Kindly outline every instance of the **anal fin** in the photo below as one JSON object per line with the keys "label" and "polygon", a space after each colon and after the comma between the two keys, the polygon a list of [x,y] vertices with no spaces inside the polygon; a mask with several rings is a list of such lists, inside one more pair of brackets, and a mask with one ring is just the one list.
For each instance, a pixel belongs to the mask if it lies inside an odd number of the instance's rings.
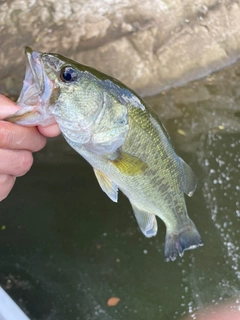
{"label": "anal fin", "polygon": [[93,168],[97,179],[99,184],[102,189],[109,197],[112,201],[117,202],[118,200],[118,187],[111,181],[101,171],[95,168]]}
{"label": "anal fin", "polygon": [[157,234],[158,228],[156,217],[154,214],[151,214],[139,209],[134,205],[132,204],[133,211],[139,226],[139,227],[144,235],[149,238],[154,236]]}

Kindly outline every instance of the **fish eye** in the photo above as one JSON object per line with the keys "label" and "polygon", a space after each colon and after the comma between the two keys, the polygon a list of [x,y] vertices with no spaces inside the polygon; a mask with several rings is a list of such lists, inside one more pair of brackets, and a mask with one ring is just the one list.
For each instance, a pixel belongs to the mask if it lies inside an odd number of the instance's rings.
{"label": "fish eye", "polygon": [[74,68],[67,66],[68,67],[63,67],[61,70],[60,75],[60,79],[64,82],[73,82],[77,80],[78,76],[78,72]]}

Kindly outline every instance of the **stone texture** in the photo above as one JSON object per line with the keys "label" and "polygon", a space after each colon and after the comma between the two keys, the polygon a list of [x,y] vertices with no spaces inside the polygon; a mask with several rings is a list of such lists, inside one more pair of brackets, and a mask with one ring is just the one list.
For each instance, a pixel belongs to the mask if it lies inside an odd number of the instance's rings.
{"label": "stone texture", "polygon": [[240,51],[240,14],[239,1],[225,0],[221,1],[213,0],[183,0],[106,0],[102,1],[84,0],[12,0],[10,1],[0,1],[0,36],[1,46],[0,59],[1,69],[0,92],[12,95],[17,95],[20,89],[25,66],[25,57],[23,51],[24,45],[30,45],[36,50],[62,53],[80,62],[90,65],[119,79],[138,92],[143,95],[149,95],[203,76],[211,71],[216,70],[236,60]]}

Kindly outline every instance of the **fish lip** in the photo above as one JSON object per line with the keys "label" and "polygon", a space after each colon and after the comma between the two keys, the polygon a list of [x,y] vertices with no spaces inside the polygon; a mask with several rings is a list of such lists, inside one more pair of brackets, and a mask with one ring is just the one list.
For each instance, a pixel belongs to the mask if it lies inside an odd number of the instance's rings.
{"label": "fish lip", "polygon": [[41,59],[42,57],[42,53],[34,51],[29,47],[25,47],[25,52],[27,59],[27,63],[25,76],[22,89],[19,97],[17,103],[23,107],[31,105],[36,105],[38,102],[41,95],[44,91],[45,86],[44,81],[43,68]]}
{"label": "fish lip", "polygon": [[18,112],[11,117],[7,120],[20,125],[31,126],[39,125],[46,126],[55,122],[56,122],[52,113],[50,109],[50,102],[52,94],[54,87],[54,83],[49,79],[47,74],[45,70],[43,58],[45,54],[41,52],[33,51],[30,47],[26,47],[25,52],[27,60],[26,66],[26,70],[22,88],[20,95],[17,101],[17,104],[22,107]]}
{"label": "fish lip", "polygon": [[[40,94],[43,90],[42,86],[43,84],[43,82],[41,83],[39,78],[37,74],[37,71],[39,71],[37,67],[39,63],[40,53],[36,52],[35,52],[29,47],[25,47],[25,53],[31,70],[33,77],[34,81],[37,86]],[[42,71],[42,67],[40,70]]]}

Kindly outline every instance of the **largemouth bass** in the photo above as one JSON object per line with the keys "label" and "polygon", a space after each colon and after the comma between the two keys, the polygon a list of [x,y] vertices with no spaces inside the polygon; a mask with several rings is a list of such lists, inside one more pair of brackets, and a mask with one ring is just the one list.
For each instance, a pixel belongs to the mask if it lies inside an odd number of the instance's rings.
{"label": "largemouth bass", "polygon": [[90,163],[102,190],[107,194],[112,201],[118,202],[118,189],[128,197],[138,224],[145,237],[151,237],[157,234],[158,227],[156,217],[162,219],[166,226],[165,255],[166,261],[175,260],[178,254],[182,256],[185,250],[195,248],[203,244],[200,236],[192,220],[188,217],[184,195],[193,196],[197,183],[197,179],[191,168],[175,153],[166,130],[158,118],[138,95],[119,81],[92,68],[78,63],[59,54],[35,52],[26,47],[27,65],[25,77],[18,103],[23,108],[6,120],[25,126],[47,125],[57,122],[64,137],[71,147]]}

